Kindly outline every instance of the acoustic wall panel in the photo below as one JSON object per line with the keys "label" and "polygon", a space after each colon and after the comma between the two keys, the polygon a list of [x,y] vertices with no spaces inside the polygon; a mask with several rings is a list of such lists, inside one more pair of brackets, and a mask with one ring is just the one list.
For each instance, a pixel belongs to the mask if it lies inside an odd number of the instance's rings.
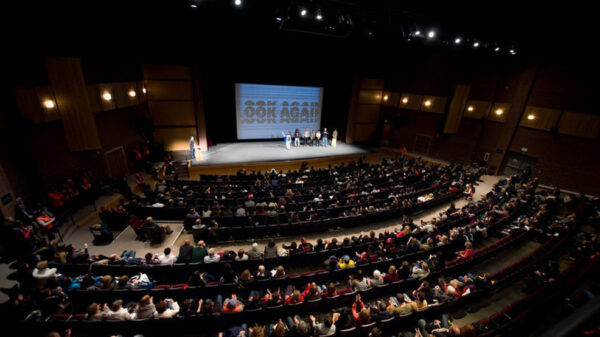
{"label": "acoustic wall panel", "polygon": [[148,103],[152,118],[156,126],[196,126],[196,121],[194,107],[194,102],[190,101],[149,101]]}
{"label": "acoustic wall panel", "polygon": [[600,130],[600,115],[595,115],[568,111],[564,111],[560,119],[558,126],[558,133],[592,139],[597,139]]}

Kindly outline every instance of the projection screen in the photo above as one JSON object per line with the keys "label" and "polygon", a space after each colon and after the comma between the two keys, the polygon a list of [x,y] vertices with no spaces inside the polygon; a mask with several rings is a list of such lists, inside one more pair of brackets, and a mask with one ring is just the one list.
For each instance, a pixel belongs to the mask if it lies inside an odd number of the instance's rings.
{"label": "projection screen", "polygon": [[292,135],[297,128],[303,133],[305,129],[314,130],[320,129],[323,89],[319,87],[307,87],[237,83],[235,87],[236,93],[236,106],[237,138],[241,140],[246,139],[268,139],[283,138],[282,132],[290,131]]}

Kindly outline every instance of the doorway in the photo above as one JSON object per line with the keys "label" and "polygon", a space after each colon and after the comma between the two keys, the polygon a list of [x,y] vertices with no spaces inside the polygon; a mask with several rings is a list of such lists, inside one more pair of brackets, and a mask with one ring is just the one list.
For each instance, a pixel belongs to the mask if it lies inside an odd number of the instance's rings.
{"label": "doorway", "polygon": [[536,161],[537,163],[537,158],[514,152],[508,152],[506,156],[505,164],[502,173],[505,176],[510,176],[518,173],[525,168],[529,166],[533,171]]}
{"label": "doorway", "polygon": [[127,175],[129,171],[123,146],[120,146],[107,151],[104,153],[107,171],[108,174],[114,178],[116,178],[122,175]]}

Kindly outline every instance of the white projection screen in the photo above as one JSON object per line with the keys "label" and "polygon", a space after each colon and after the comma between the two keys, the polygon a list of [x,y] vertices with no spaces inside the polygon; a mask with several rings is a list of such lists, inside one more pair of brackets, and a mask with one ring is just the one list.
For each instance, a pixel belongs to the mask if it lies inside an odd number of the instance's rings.
{"label": "white projection screen", "polygon": [[309,87],[255,84],[235,83],[236,95],[236,106],[237,138],[241,140],[246,139],[266,139],[283,138],[282,132],[290,131],[292,135],[297,128],[303,133],[305,129],[314,130],[320,129],[323,92],[323,87]]}

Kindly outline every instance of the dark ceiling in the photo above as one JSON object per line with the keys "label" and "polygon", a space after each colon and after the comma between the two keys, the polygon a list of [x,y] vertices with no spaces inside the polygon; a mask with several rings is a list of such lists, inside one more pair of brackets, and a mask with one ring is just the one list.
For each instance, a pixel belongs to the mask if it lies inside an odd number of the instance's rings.
{"label": "dark ceiling", "polygon": [[[395,53],[399,50],[443,50],[494,55],[494,48],[501,47],[501,58],[578,58],[591,55],[589,43],[595,31],[586,29],[595,21],[586,19],[594,13],[589,9],[546,4],[532,8],[519,3],[501,2],[480,2],[474,5],[445,3],[365,0],[242,0],[241,6],[235,6],[233,0],[171,0],[157,1],[123,0],[94,2],[89,1],[32,3],[20,1],[11,11],[11,26],[8,34],[9,56],[13,57],[19,85],[43,83],[43,67],[40,61],[44,56],[77,56],[96,65],[90,72],[103,72],[103,67],[96,66],[106,60],[107,68],[114,69],[113,63],[125,70],[130,69],[129,65],[150,62],[188,63],[202,58],[208,62],[241,61],[283,55],[294,62],[323,58],[353,59],[354,64],[369,62],[362,55],[375,60],[372,55]],[[412,36],[418,28],[425,33],[431,29],[436,31],[436,39]],[[317,21],[314,16],[317,9],[322,10],[323,20]],[[464,41],[460,46],[452,44],[457,35]],[[473,41],[480,41],[483,45],[476,50],[472,47]],[[308,10],[307,17],[299,17],[301,7]],[[507,51],[513,47],[518,56],[511,56]],[[136,78],[124,71],[126,78]]]}

